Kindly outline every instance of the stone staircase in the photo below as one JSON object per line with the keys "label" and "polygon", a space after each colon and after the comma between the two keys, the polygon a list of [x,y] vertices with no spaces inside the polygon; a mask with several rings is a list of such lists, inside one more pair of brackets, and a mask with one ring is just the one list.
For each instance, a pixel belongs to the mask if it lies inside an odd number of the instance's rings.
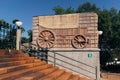
{"label": "stone staircase", "polygon": [[10,53],[9,54],[7,50],[0,50],[0,80],[92,80],[84,77],[78,76],[80,75],[75,75],[70,72],[68,72],[64,69],[60,69],[59,67],[55,66],[51,65],[53,64],[48,64],[45,62],[41,61],[38,59],[32,58],[34,57],[29,57],[29,55],[14,50]]}

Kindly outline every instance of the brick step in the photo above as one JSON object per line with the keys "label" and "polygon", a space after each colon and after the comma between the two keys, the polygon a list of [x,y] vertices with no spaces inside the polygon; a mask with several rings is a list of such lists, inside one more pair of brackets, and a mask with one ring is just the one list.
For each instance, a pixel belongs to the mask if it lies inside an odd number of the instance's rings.
{"label": "brick step", "polygon": [[[61,69],[59,69],[55,71],[50,74],[47,75],[42,78],[42,80],[55,80],[65,72],[65,70]],[[39,80],[41,80],[40,78]]]}
{"label": "brick step", "polygon": [[3,74],[15,71],[23,69],[26,69],[38,66],[46,64],[45,62],[34,62],[36,63],[31,63],[19,65],[15,66],[5,67],[0,69],[0,74]]}
{"label": "brick step", "polygon": [[78,75],[73,75],[70,80],[80,80],[80,76]]}
{"label": "brick step", "polygon": [[28,59],[30,60],[25,60],[17,61],[5,62],[0,63],[0,68],[5,67],[13,66],[20,65],[28,63],[39,62],[41,60],[37,59]]}
{"label": "brick step", "polygon": [[11,54],[13,53],[10,54],[0,55],[0,58],[6,58],[17,57],[15,58],[20,57],[29,57],[29,55],[27,54],[21,53]]}
{"label": "brick step", "polygon": [[5,56],[5,58],[10,57],[20,57],[18,56],[24,57],[22,56],[26,57],[29,57],[29,55],[22,52],[17,51],[15,50],[11,50],[11,53],[8,52],[8,50],[2,49],[0,49],[0,58],[4,58]]}
{"label": "brick step", "polygon": [[52,67],[44,70],[40,70],[42,71],[37,72],[27,75],[24,76],[17,79],[15,80],[36,80],[40,79],[43,80],[41,77],[47,76],[46,75],[51,73],[57,70],[59,68],[57,67]]}
{"label": "brick step", "polygon": [[52,67],[54,66],[50,64],[46,64],[44,65],[43,65],[31,68],[23,70],[21,70],[17,71],[4,74],[0,75],[0,80],[14,80],[23,76],[26,74],[28,74],[39,71],[45,69]]}
{"label": "brick step", "polygon": [[22,77],[15,79],[16,80],[36,80],[44,76],[46,76],[46,75],[39,72],[34,72],[28,75],[26,75]]}
{"label": "brick step", "polygon": [[91,80],[91,79],[84,77],[80,77],[80,80]]}
{"label": "brick step", "polygon": [[[9,49],[0,49],[0,52],[5,55],[8,54],[9,54]],[[17,50],[10,49],[10,52],[13,54],[24,53]]]}
{"label": "brick step", "polygon": [[43,62],[38,59],[33,58],[28,55],[21,52],[15,51],[17,50],[12,50],[12,52],[10,53],[6,53],[9,51],[4,50],[0,50],[0,55],[1,53],[0,58],[0,80],[90,80],[90,79],[83,77],[78,76],[80,75],[74,75],[71,73],[70,72],[66,72],[66,70],[60,69],[58,67],[54,67],[52,64],[48,64],[45,62]]}
{"label": "brick step", "polygon": [[69,80],[70,78],[73,74],[70,72],[66,72],[64,73],[59,77],[55,80]]}
{"label": "brick step", "polygon": [[14,58],[0,58],[0,63],[3,62],[7,62],[14,61],[27,60],[34,60],[34,58],[32,57],[16,57],[18,58],[12,57]]}
{"label": "brick step", "polygon": [[5,50],[1,49],[0,50],[0,55],[4,55],[5,54]]}

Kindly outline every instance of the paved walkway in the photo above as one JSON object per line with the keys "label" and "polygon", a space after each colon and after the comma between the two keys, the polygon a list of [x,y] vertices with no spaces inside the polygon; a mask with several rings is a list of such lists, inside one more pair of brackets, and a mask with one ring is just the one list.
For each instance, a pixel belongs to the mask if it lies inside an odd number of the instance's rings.
{"label": "paved walkway", "polygon": [[102,73],[102,77],[101,80],[120,80],[120,73]]}

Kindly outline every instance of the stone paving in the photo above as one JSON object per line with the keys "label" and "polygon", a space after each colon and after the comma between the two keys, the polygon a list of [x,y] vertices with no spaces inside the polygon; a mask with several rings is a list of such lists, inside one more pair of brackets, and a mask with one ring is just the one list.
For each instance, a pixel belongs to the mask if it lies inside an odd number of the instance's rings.
{"label": "stone paving", "polygon": [[103,74],[101,80],[120,80],[120,73],[101,73]]}

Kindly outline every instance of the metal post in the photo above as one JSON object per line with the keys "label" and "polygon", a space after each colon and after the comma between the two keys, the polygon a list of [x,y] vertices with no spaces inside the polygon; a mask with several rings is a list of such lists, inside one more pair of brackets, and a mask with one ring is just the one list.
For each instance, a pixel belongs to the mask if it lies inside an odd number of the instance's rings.
{"label": "metal post", "polygon": [[56,66],[56,53],[54,53],[54,66]]}
{"label": "metal post", "polygon": [[96,80],[98,80],[98,77],[97,66],[95,68],[96,73],[95,71],[96,75]]}

